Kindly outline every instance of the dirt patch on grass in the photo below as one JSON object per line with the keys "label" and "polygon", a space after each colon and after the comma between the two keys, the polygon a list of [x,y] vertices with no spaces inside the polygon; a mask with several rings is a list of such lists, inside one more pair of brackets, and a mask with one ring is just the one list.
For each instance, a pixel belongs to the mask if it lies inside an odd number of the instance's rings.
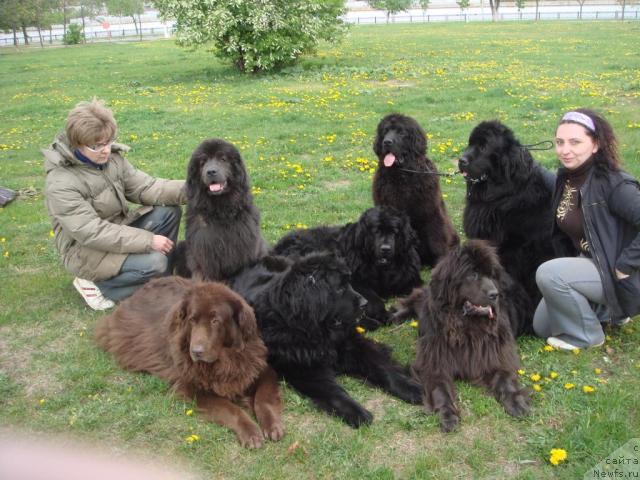
{"label": "dirt patch on grass", "polygon": [[339,180],[329,181],[323,182],[323,189],[332,191],[346,189],[350,187],[352,183],[350,180],[341,179],[343,180]]}

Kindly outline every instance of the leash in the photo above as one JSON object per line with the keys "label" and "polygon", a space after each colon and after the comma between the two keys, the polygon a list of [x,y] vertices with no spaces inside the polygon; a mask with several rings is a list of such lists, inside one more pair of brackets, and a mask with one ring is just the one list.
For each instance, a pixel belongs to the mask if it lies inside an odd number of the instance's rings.
{"label": "leash", "polygon": [[[541,151],[548,150],[552,149],[554,147],[554,143],[549,140],[545,140],[547,141],[543,141],[528,145],[521,145],[521,147],[519,148],[525,149]],[[542,146],[542,145],[547,145],[543,147]]]}

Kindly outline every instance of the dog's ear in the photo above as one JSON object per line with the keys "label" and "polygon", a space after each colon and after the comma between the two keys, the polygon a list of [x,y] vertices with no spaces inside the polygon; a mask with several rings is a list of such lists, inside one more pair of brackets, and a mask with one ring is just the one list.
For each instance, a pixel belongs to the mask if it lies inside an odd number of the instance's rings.
{"label": "dog's ear", "polygon": [[247,302],[240,298],[235,298],[231,303],[233,309],[234,323],[235,325],[229,329],[230,343],[232,349],[243,350],[246,341],[251,339],[257,335],[257,324],[254,312]]}
{"label": "dog's ear", "polygon": [[416,121],[412,128],[409,129],[410,136],[411,148],[412,152],[415,157],[420,157],[426,155],[426,150],[427,144],[426,139],[426,135],[424,131],[420,125]]}
{"label": "dog's ear", "polygon": [[170,322],[169,327],[169,335],[171,338],[171,345],[177,346],[181,352],[188,354],[190,341],[189,336],[189,322],[188,317],[189,303],[189,297],[185,296],[171,308],[167,314]]}

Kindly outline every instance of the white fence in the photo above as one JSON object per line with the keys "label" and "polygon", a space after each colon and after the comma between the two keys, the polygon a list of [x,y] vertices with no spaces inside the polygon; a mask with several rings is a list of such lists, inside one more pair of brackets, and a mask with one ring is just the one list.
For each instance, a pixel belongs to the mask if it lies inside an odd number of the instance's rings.
{"label": "white fence", "polygon": [[[413,10],[409,13],[392,15],[388,20],[384,12],[376,11],[351,11],[343,18],[347,23],[363,25],[394,23],[458,22],[492,21],[491,13],[487,8],[482,11],[476,7],[465,12],[450,8],[448,9],[436,9],[433,13]],[[113,24],[107,29],[103,29],[99,24],[88,25],[86,29],[86,42],[133,41],[141,38],[146,40],[171,36],[174,31],[173,23],[164,23],[156,21],[149,23],[141,28],[141,34],[131,23]],[[597,9],[592,6],[580,12],[574,8],[565,10],[551,11],[547,8],[535,12],[530,7],[520,12],[514,11],[504,11],[499,14],[499,21],[569,20],[623,20],[621,9]],[[41,32],[44,45],[58,44],[62,42],[63,34],[60,27],[50,31],[45,29]],[[628,8],[624,15],[624,21],[640,21],[640,11],[636,8]],[[0,34],[0,47],[14,45],[14,36],[7,34]],[[36,46],[40,45],[40,38],[37,31],[30,29],[28,33],[30,44]],[[16,38],[18,45],[24,45],[24,38],[20,30]]]}

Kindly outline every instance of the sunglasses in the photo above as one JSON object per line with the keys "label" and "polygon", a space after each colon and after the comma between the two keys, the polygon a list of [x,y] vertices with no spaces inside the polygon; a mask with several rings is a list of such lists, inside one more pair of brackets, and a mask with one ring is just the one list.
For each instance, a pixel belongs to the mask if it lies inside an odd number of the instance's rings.
{"label": "sunglasses", "polygon": [[115,141],[116,140],[113,140],[106,143],[102,143],[89,146],[88,144],[86,147],[87,149],[94,153],[98,153],[107,147],[111,148],[111,147]]}

